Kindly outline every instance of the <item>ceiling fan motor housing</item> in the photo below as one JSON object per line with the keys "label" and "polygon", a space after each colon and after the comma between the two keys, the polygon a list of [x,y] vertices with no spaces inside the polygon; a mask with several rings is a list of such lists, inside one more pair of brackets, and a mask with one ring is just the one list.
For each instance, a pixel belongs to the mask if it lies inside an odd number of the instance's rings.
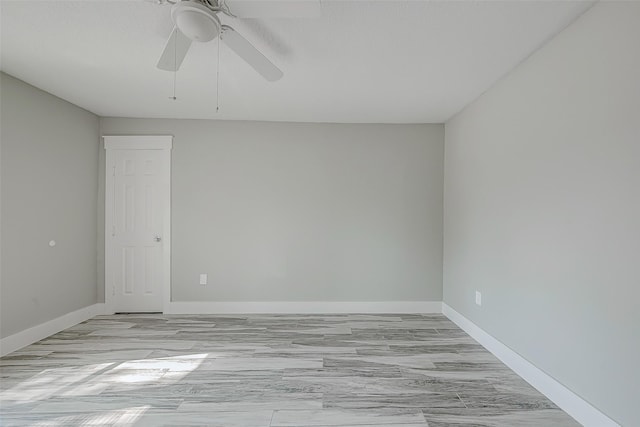
{"label": "ceiling fan motor housing", "polygon": [[207,42],[212,40],[220,34],[221,26],[219,19],[215,12],[197,1],[189,0],[184,0],[178,2],[172,6],[171,15],[175,24],[181,32],[191,40],[199,42]]}

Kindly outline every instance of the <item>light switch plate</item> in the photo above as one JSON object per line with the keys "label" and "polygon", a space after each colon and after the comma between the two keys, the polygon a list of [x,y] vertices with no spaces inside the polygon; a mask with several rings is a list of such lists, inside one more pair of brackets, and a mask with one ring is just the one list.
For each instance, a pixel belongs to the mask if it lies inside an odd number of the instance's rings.
{"label": "light switch plate", "polygon": [[481,306],[482,304],[482,299],[481,292],[477,291],[475,293],[475,301],[476,305]]}
{"label": "light switch plate", "polygon": [[206,274],[200,274],[199,284],[202,285],[207,285],[208,279],[208,275]]}

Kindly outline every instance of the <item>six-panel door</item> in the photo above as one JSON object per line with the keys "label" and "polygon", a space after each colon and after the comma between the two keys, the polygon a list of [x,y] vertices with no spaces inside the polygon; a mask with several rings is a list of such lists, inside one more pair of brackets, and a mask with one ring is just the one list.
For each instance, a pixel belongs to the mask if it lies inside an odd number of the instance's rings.
{"label": "six-panel door", "polygon": [[164,222],[164,210],[169,208],[164,196],[163,186],[167,181],[165,176],[167,172],[161,150],[137,150],[112,150],[110,167],[113,175],[112,199],[111,230],[107,229],[107,238],[111,240],[111,254],[108,276],[110,277],[113,306],[114,312],[162,312],[163,236]]}

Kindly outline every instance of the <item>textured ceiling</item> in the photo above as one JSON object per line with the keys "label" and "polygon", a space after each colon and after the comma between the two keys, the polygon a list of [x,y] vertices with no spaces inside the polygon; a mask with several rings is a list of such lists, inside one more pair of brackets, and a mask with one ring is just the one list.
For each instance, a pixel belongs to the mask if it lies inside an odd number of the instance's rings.
{"label": "textured ceiling", "polygon": [[[592,5],[592,1],[483,1],[321,0],[322,15],[312,18],[225,19],[284,71],[284,77],[276,83],[266,82],[223,44],[220,53],[219,110],[216,114],[216,87],[217,41],[206,44],[194,43],[177,75],[154,68],[172,28],[170,8],[142,0],[108,1],[59,1],[1,0],[1,70],[102,116],[194,118],[282,121],[376,123],[443,123]],[[178,100],[172,101],[174,78]]]}

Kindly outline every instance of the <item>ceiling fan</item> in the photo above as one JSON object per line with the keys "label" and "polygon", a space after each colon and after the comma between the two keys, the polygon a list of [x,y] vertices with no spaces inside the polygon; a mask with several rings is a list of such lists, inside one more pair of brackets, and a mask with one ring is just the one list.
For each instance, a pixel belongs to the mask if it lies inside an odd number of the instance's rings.
{"label": "ceiling fan", "polygon": [[[238,13],[247,17],[256,16],[251,13],[252,3],[257,6],[256,11],[258,15],[265,10],[268,17],[278,13],[278,5],[270,10],[264,8],[270,3],[264,0],[259,3],[250,1],[238,2],[238,7],[232,12],[225,0],[156,0],[162,4],[171,3],[171,17],[174,24],[174,28],[166,43],[164,50],[157,64],[157,68],[169,71],[178,71],[190,47],[193,42],[209,42],[217,37],[268,81],[277,81],[283,76],[283,72],[241,35],[230,26],[221,23],[219,13],[236,19]],[[293,1],[282,11],[284,16],[291,16],[291,12],[302,12],[302,16],[310,12],[309,4],[313,7],[317,6],[316,2],[304,1],[292,9]],[[307,6],[301,9],[300,4]],[[280,6],[282,10],[282,0]]]}

